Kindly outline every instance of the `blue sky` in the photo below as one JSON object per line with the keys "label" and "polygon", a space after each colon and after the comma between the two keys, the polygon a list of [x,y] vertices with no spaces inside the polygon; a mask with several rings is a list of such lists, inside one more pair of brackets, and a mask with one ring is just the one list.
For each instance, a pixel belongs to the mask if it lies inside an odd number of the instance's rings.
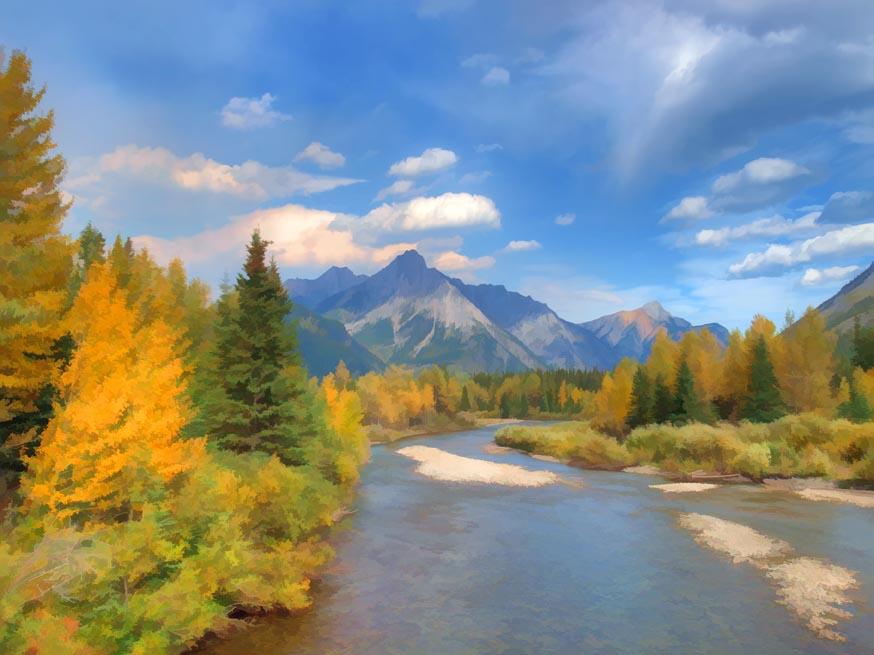
{"label": "blue sky", "polygon": [[500,283],[543,300],[569,320],[584,320],[656,299],[688,320],[742,326],[758,311],[780,323],[787,308],[797,312],[830,296],[874,255],[874,13],[869,2],[768,1],[556,2],[429,0],[417,2],[198,2],[62,3],[33,0],[4,7],[0,44],[30,54],[36,80],[47,84],[46,105],[56,111],[56,141],[69,163],[65,188],[75,202],[65,228],[73,234],[90,221],[109,234],[131,235],[163,260],[179,254],[190,270],[213,284],[238,267],[248,232],[256,225],[271,239],[284,276],[313,276],[334,263],[371,273],[405,248],[415,247],[443,271],[470,280]]}

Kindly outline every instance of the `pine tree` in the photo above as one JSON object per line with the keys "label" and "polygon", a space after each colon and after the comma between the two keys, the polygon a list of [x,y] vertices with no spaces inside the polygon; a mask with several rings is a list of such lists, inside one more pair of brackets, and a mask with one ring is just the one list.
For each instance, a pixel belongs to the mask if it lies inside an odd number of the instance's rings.
{"label": "pine tree", "polygon": [[656,423],[661,424],[669,422],[673,411],[674,404],[674,400],[670,389],[662,375],[657,375],[654,383],[653,400],[653,418]]}
{"label": "pine tree", "polygon": [[53,391],[51,383],[63,360],[58,344],[66,330],[60,318],[67,304],[73,247],[60,231],[68,206],[62,198],[59,186],[64,170],[64,160],[55,153],[51,133],[54,121],[52,112],[42,115],[35,113],[45,91],[31,85],[31,64],[23,53],[14,51],[5,66],[0,53],[0,335],[0,468],[20,470],[19,447],[26,444],[32,446],[49,417]]}
{"label": "pine tree", "polygon": [[672,422],[676,423],[699,422],[710,423],[715,419],[711,406],[701,399],[696,390],[694,377],[685,356],[681,358],[676,374],[673,409],[671,417]]}
{"label": "pine tree", "polygon": [[326,428],[323,413],[309,387],[299,357],[293,328],[286,319],[292,308],[292,304],[282,284],[275,264],[266,262],[267,243],[256,230],[247,248],[247,258],[243,271],[238,275],[233,295],[225,293],[219,304],[216,328],[217,336],[215,363],[220,396],[207,411],[210,437],[222,448],[238,452],[261,451],[276,455],[286,464],[302,465],[310,461],[309,452],[325,434]]}
{"label": "pine tree", "polygon": [[784,415],[785,411],[773,365],[769,356],[767,344],[763,335],[760,334],[754,338],[750,359],[747,393],[742,406],[741,417],[754,422],[771,422]]}
{"label": "pine tree", "polygon": [[874,417],[874,414],[865,394],[859,391],[855,374],[851,374],[846,378],[849,386],[849,398],[838,407],[838,416],[845,418],[857,423],[869,421]]}
{"label": "pine tree", "polygon": [[654,398],[652,385],[644,367],[639,365],[633,379],[631,409],[627,422],[629,427],[633,428],[652,423],[654,415]]}
{"label": "pine tree", "polygon": [[513,413],[512,401],[509,393],[503,393],[500,398],[500,418],[510,418]]}
{"label": "pine tree", "polygon": [[471,407],[467,386],[465,385],[462,389],[461,400],[460,398],[459,409],[461,411],[470,411]]}

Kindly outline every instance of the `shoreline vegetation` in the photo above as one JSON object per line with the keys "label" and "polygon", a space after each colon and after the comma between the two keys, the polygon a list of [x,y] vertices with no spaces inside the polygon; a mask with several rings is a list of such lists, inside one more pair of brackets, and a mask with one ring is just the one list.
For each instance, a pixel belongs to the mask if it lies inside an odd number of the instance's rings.
{"label": "shoreline vegetation", "polygon": [[535,457],[549,457],[577,468],[625,472],[663,477],[673,482],[655,487],[666,491],[707,490],[720,484],[759,483],[770,489],[791,491],[806,499],[850,503],[863,507],[874,507],[874,497],[867,467],[861,468],[848,461],[844,453],[858,450],[872,438],[871,424],[860,425],[844,420],[827,421],[815,415],[786,416],[770,424],[717,425],[691,424],[683,426],[647,426],[635,429],[622,441],[597,431],[586,421],[543,425],[508,426],[497,431],[494,442],[496,447],[510,449]]}

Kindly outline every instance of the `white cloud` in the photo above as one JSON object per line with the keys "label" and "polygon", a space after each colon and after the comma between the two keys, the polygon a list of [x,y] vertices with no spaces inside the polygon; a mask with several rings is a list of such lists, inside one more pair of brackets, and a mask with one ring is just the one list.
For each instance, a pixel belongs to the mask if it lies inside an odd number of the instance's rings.
{"label": "white cloud", "polygon": [[777,158],[759,158],[745,164],[743,168],[736,172],[720,176],[713,184],[713,190],[718,193],[724,193],[734,191],[748,184],[769,184],[782,181],[809,174],[809,169],[788,160]]}
{"label": "white cloud", "polygon": [[510,74],[508,70],[502,67],[494,66],[487,71],[481,79],[481,84],[488,86],[499,86],[508,85],[510,81]]}
{"label": "white cloud", "polygon": [[294,161],[304,161],[308,160],[313,162],[323,169],[341,167],[345,165],[346,159],[342,154],[332,151],[330,148],[319,142],[312,142],[305,148],[296,155]]}
{"label": "white cloud", "polygon": [[292,120],[291,116],[273,109],[272,105],[276,98],[271,93],[265,93],[259,98],[232,97],[221,111],[222,124],[227,127],[244,130],[272,126],[280,122]]}
{"label": "white cloud", "polygon": [[861,267],[852,264],[851,266],[839,266],[822,269],[810,268],[806,269],[801,279],[802,286],[814,286],[826,284],[837,281],[842,281],[848,278]]}
{"label": "white cloud", "polygon": [[569,213],[571,212],[558,215],[554,220],[555,224],[562,226],[566,226],[570,225],[575,222],[576,217],[575,213]]}
{"label": "white cloud", "polygon": [[389,170],[389,175],[403,177],[414,177],[439,171],[454,165],[459,159],[453,151],[441,148],[428,148],[420,156],[412,156],[393,164]]}
{"label": "white cloud", "polygon": [[468,272],[492,267],[495,263],[495,259],[490,256],[484,256],[476,258],[470,258],[462,254],[455,251],[446,251],[436,256],[432,261],[432,265],[442,272]]}
{"label": "white cloud", "polygon": [[685,197],[665,215],[664,220],[697,220],[709,218],[713,216],[713,212],[708,205],[708,201],[706,197],[702,196]]}
{"label": "white cloud", "polygon": [[356,179],[311,175],[297,170],[290,166],[272,167],[251,160],[238,164],[225,164],[206,157],[198,152],[183,158],[164,148],[140,147],[128,144],[95,159],[81,160],[76,164],[76,169],[85,169],[82,173],[70,179],[65,187],[79,189],[96,185],[108,175],[122,174],[187,190],[225,194],[257,200],[313,194],[360,182]]}
{"label": "white cloud", "polygon": [[497,151],[499,151],[503,149],[502,145],[498,143],[492,143],[488,144],[479,144],[475,147],[476,153],[487,153]]}
{"label": "white cloud", "polygon": [[167,239],[146,235],[134,237],[136,247],[146,247],[160,262],[166,262],[175,257],[180,257],[187,263],[225,260],[228,256],[239,257],[253,230],[258,228],[265,239],[272,241],[271,253],[280,265],[293,266],[347,264],[380,265],[404,250],[417,247],[415,243],[396,243],[381,247],[370,247],[356,242],[352,231],[340,225],[340,215],[333,212],[312,209],[292,204],[276,208],[259,210],[237,217],[221,228],[206,230],[192,236]]}
{"label": "white cloud", "polygon": [[473,55],[472,55],[461,61],[460,65],[465,68],[480,68],[485,69],[495,65],[498,61],[498,57],[491,53],[478,53]]}
{"label": "white cloud", "polygon": [[486,169],[482,171],[469,172],[463,175],[459,180],[459,184],[464,185],[472,185],[479,184],[491,177],[492,173]]}
{"label": "white cloud", "polygon": [[380,201],[388,197],[397,195],[400,196],[409,194],[414,191],[414,184],[412,180],[405,179],[401,179],[394,182],[388,186],[380,190],[377,194],[375,200]]}
{"label": "white cloud", "polygon": [[822,235],[789,245],[772,245],[763,251],[749,254],[740,262],[733,264],[729,267],[729,273],[735,277],[752,277],[773,274],[781,269],[796,266],[822,257],[874,250],[874,223],[866,223],[830,231]]}
{"label": "white cloud", "polygon": [[384,204],[370,212],[359,221],[359,228],[385,232],[404,231],[418,231],[431,229],[468,227],[477,225],[495,228],[499,227],[501,216],[493,201],[488,197],[466,193],[446,193],[439,196],[429,197],[418,197],[403,203]]}
{"label": "white cloud", "polygon": [[542,247],[538,241],[534,240],[511,240],[503,250],[505,252],[516,252],[536,250]]}
{"label": "white cloud", "polygon": [[694,244],[705,246],[722,246],[734,241],[758,237],[774,237],[809,232],[819,227],[818,220],[821,212],[811,212],[795,220],[791,220],[778,216],[760,219],[740,226],[701,230],[695,236]]}

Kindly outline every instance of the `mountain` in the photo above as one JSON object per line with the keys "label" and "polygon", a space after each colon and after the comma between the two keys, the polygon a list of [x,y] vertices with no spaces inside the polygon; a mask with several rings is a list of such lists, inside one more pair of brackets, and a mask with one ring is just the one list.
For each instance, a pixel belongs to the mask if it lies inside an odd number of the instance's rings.
{"label": "mountain", "polygon": [[603,341],[581,326],[564,320],[545,304],[516,292],[509,291],[502,285],[468,285],[458,280],[452,280],[456,287],[491,320],[509,332],[525,345],[549,368],[611,368],[618,360],[610,347]]}
{"label": "mountain", "polygon": [[400,255],[382,270],[358,284],[325,299],[317,305],[316,311],[328,317],[343,321],[350,333],[362,344],[387,363],[402,363],[416,366],[438,364],[466,370],[521,370],[542,367],[543,363],[514,336],[491,320],[461,292],[455,281],[427,265],[416,251],[410,250]]}
{"label": "mountain", "polygon": [[296,278],[286,280],[284,284],[292,300],[309,308],[314,307],[323,300],[353,286],[367,279],[367,275],[357,275],[348,268],[333,266],[315,279],[308,279]]}
{"label": "mountain", "polygon": [[384,363],[366,348],[349,335],[345,327],[341,322],[318,315],[300,304],[296,304],[288,319],[296,322],[297,330],[297,337],[303,359],[309,373],[321,377],[335,369],[341,359],[354,375],[361,375],[371,371],[384,369]]}
{"label": "mountain", "polygon": [[583,328],[591,332],[612,347],[615,356],[619,358],[626,357],[642,360],[648,356],[653,342],[659,330],[664,328],[672,339],[678,340],[687,332],[708,329],[723,346],[727,344],[729,334],[728,329],[717,323],[694,326],[687,320],[671,315],[659,302],[653,301],[637,309],[622,311],[580,324]]}
{"label": "mountain", "polygon": [[[470,285],[428,266],[421,254],[409,249],[372,277],[356,275],[346,268],[332,268],[315,280],[289,280],[285,283],[294,298],[312,310],[300,324],[301,344],[305,358],[319,360],[310,365],[311,371],[330,370],[335,364],[328,355],[333,347],[345,347],[343,358],[352,369],[350,348],[356,350],[359,366],[377,368],[375,363],[420,366],[438,364],[469,371],[520,370],[539,368],[611,368],[623,357],[645,358],[659,329],[663,328],[675,339],[692,330],[710,329],[722,343],[727,343],[728,331],[719,324],[696,326],[667,312],[656,301],[636,310],[620,312],[581,324],[566,321],[544,303],[494,284]],[[362,350],[371,353],[373,360],[363,357]],[[317,349],[319,354],[306,353],[307,348]]]}
{"label": "mountain", "polygon": [[838,332],[845,332],[852,330],[855,316],[859,316],[861,326],[874,326],[874,281],[874,262],[866,270],[843,287],[833,296],[821,304],[817,309],[825,317],[827,327]]}

